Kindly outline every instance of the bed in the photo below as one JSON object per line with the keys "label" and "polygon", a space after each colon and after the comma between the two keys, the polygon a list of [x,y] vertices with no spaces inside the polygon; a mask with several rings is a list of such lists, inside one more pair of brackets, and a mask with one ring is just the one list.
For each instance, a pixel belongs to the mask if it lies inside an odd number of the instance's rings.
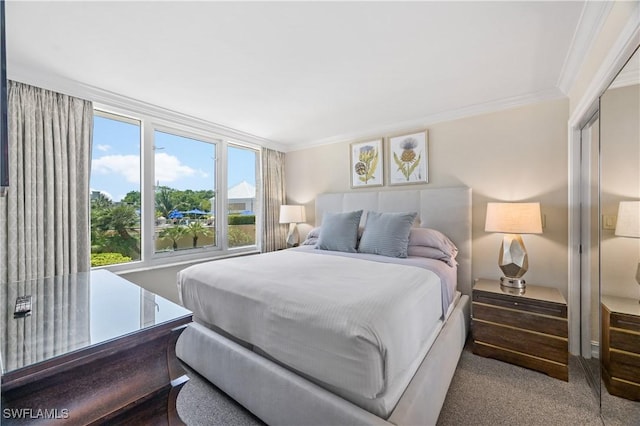
{"label": "bed", "polygon": [[471,189],[463,188],[323,194],[316,199],[316,223],[326,231],[338,212],[369,212],[369,224],[363,216],[364,234],[359,244],[371,241],[370,225],[376,212],[416,212],[418,216],[404,219],[412,222],[411,236],[440,231],[454,242],[458,253],[450,263],[414,255],[398,258],[373,254],[350,253],[346,250],[322,250],[309,246],[254,256],[200,264],[181,272],[178,279],[182,301],[194,314],[194,322],[181,336],[176,347],[178,357],[268,424],[316,425],[371,424],[435,424],[465,341],[469,324],[469,298],[471,283]]}

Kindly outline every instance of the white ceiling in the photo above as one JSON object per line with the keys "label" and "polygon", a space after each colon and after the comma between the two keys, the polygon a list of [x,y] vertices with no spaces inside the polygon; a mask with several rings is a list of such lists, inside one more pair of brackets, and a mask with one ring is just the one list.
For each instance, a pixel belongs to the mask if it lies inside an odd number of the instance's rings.
{"label": "white ceiling", "polygon": [[294,147],[353,138],[369,137],[428,123],[434,117],[445,118],[483,106],[562,95],[560,85],[585,2],[280,2],[15,2],[6,2],[7,64],[10,79],[35,72],[45,77],[88,85]]}

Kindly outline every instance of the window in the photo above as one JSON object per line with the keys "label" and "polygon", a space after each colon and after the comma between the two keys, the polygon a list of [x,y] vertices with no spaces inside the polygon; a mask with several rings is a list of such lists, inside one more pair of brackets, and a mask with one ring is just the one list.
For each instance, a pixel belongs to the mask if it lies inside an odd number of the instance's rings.
{"label": "window", "polygon": [[182,250],[211,246],[216,244],[215,215],[215,168],[216,148],[215,144],[159,131],[154,132],[155,189],[155,215],[156,219],[155,240],[155,252]]}
{"label": "window", "polygon": [[257,154],[255,150],[229,144],[227,152],[227,181],[229,185],[227,196],[228,230],[227,230],[228,244],[229,248],[256,245],[256,176]]}
{"label": "window", "polygon": [[91,195],[91,266],[100,266],[141,260],[140,231],[141,227],[140,210],[141,206],[140,191],[140,149],[141,131],[140,122],[111,114],[97,113],[94,117],[91,175],[90,179]]}
{"label": "window", "polygon": [[91,221],[92,267],[108,266],[115,271],[130,269],[133,262],[137,262],[136,268],[208,258],[231,253],[255,251],[258,244],[256,216],[260,218],[258,200],[261,189],[256,178],[259,168],[259,148],[242,141],[230,142],[212,132],[207,131],[207,126],[195,121],[193,128],[188,125],[192,121],[180,115],[174,123],[168,113],[159,118],[117,109],[118,114],[95,110],[91,184]]}

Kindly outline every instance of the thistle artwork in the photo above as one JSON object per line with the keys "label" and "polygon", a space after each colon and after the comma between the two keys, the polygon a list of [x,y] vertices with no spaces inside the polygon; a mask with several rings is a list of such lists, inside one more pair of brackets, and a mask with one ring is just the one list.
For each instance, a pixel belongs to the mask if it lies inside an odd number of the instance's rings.
{"label": "thistle artwork", "polygon": [[377,150],[373,146],[369,145],[366,145],[360,148],[359,161],[355,165],[355,171],[358,176],[360,181],[366,183],[373,178],[375,178],[374,174],[378,163],[379,155]]}
{"label": "thistle artwork", "polygon": [[352,187],[374,186],[383,184],[383,174],[381,156],[382,158],[382,140],[376,140],[362,143],[355,143],[351,145],[352,183]]}
{"label": "thistle artwork", "polygon": [[395,137],[389,138],[389,148],[391,152],[395,166],[392,169],[390,175],[390,184],[427,183],[427,141],[426,132],[423,132]]}
{"label": "thistle artwork", "polygon": [[399,159],[396,152],[394,152],[394,159],[399,171],[401,171],[407,182],[409,181],[411,176],[416,170],[420,163],[421,158],[421,154],[416,155],[415,149],[417,146],[417,142],[415,138],[411,137],[407,137],[401,142],[400,146],[402,149],[402,153]]}

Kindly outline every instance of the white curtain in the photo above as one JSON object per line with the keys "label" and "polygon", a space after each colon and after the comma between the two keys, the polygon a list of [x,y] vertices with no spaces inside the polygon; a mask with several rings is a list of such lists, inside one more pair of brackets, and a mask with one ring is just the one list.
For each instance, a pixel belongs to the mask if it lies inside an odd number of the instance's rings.
{"label": "white curtain", "polygon": [[0,279],[7,283],[86,271],[90,270],[90,236],[89,185],[93,120],[93,110],[91,102],[16,82],[10,81],[8,94],[9,154],[10,185],[6,197],[0,198]]}
{"label": "white curtain", "polygon": [[281,152],[266,148],[262,148],[262,178],[264,191],[262,235],[262,252],[269,252],[286,247],[287,225],[279,224],[279,214],[280,206],[286,202],[285,189],[285,154]]}

